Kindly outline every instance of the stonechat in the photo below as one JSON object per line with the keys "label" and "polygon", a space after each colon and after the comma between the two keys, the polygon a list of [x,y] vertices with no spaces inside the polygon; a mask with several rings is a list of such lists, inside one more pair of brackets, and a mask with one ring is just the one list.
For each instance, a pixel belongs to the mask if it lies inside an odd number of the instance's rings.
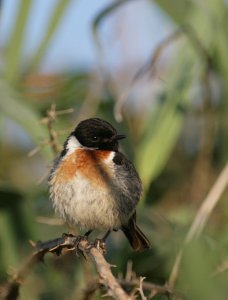
{"label": "stonechat", "polygon": [[133,164],[119,150],[119,140],[126,137],[123,135],[119,135],[114,127],[106,121],[98,118],[90,118],[79,123],[75,129],[69,136],[65,142],[63,149],[60,155],[55,161],[49,177],[49,184],[50,198],[52,201],[55,209],[65,221],[72,225],[76,224],[87,230],[85,236],[88,236],[93,230],[98,229],[107,231],[103,239],[104,241],[111,231],[122,230],[134,250],[139,251],[150,247],[150,242],[136,224],[136,206],[140,198],[142,191],[142,185],[138,174]]}

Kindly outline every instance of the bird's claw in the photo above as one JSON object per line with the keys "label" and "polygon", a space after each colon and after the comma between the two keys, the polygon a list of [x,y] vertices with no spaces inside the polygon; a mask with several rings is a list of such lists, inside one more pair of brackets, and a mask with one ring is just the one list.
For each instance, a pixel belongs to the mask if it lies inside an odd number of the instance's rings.
{"label": "bird's claw", "polygon": [[[95,239],[95,241],[93,242],[88,242],[88,240],[88,236],[84,235],[80,235],[76,236],[72,234],[68,233],[63,233],[62,236],[63,239],[67,240],[68,236],[70,238],[75,238],[74,244],[73,246],[68,248],[68,251],[75,251],[77,257],[79,257],[81,254],[86,260],[85,253],[90,251],[92,248],[96,248],[97,249],[103,253],[106,253],[106,247],[105,240],[103,239]],[[79,246],[82,241],[87,241],[88,243],[87,244],[85,248],[85,251],[81,250]],[[61,248],[60,253],[61,255],[61,252],[62,249]],[[55,250],[53,252],[56,250],[54,249],[51,250]],[[59,254],[55,253],[58,255],[60,255]]]}
{"label": "bird's claw", "polygon": [[70,233],[63,233],[62,235],[62,239],[67,243],[68,238],[73,238],[74,242],[72,243],[74,244],[69,247],[68,247],[67,251],[75,251],[77,257],[79,257],[81,254],[85,259],[85,256],[83,252],[79,247],[80,242],[83,241],[88,241],[88,237],[84,235],[79,235],[77,236]]}
{"label": "bird's claw", "polygon": [[76,236],[70,233],[63,233],[62,236],[62,238],[73,237],[74,237]]}
{"label": "bird's claw", "polygon": [[95,248],[99,250],[103,253],[107,252],[106,251],[106,245],[104,240],[102,239],[95,239],[95,241],[88,244],[88,246],[86,248],[87,251],[92,250],[90,249]]}
{"label": "bird's claw", "polygon": [[79,248],[79,245],[81,241],[88,241],[88,237],[84,235],[83,236],[79,235],[79,237],[78,235],[75,241],[74,246],[74,247],[77,258],[78,256],[79,258],[80,254],[86,259],[86,258],[83,251]]}

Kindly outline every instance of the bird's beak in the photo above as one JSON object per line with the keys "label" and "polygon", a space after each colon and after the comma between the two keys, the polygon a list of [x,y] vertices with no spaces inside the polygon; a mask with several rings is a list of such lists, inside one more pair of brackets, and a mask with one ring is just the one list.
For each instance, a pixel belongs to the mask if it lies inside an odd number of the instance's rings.
{"label": "bird's beak", "polygon": [[118,135],[118,134],[114,136],[113,139],[116,140],[120,140],[126,138],[126,136],[124,135],[120,135],[122,134]]}

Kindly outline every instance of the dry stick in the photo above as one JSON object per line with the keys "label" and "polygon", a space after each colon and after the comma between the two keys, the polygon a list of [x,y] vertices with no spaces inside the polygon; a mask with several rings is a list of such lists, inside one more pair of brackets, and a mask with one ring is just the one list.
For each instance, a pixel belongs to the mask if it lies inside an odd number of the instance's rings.
{"label": "dry stick", "polygon": [[[133,293],[130,293],[134,295],[139,292],[140,285],[142,290],[150,293],[149,299],[153,298],[159,294],[159,295],[163,295],[167,297],[167,299],[171,299],[171,297],[175,295],[175,292],[167,285],[169,284],[161,285],[160,285],[145,281],[144,280],[140,282],[140,278],[135,277],[127,280],[122,278],[118,278],[117,280],[118,282],[124,289],[128,290],[132,289]],[[91,295],[95,293],[96,290],[100,288],[101,285],[100,285],[98,280],[94,280],[89,283],[89,284],[84,291],[84,295],[83,300],[88,300]]]}
{"label": "dry stick", "polygon": [[176,293],[170,288],[168,284],[162,285],[160,285],[152,283],[145,281],[144,280],[140,282],[140,279],[136,278],[134,279],[129,280],[131,281],[127,281],[123,279],[118,279],[118,282],[124,287],[139,287],[141,283],[141,285],[142,289],[150,292],[151,294],[152,295],[148,298],[152,298],[159,294],[160,295],[164,295],[169,299]]}
{"label": "dry stick", "polygon": [[55,130],[53,128],[53,122],[55,121],[56,117],[56,106],[57,105],[53,104],[51,105],[51,109],[47,111],[47,113],[46,124],[48,129],[50,142],[50,145],[52,149],[54,154],[56,155],[58,154],[60,150],[60,146],[59,146],[57,138],[57,134]]}
{"label": "dry stick", "polygon": [[56,104],[53,103],[51,106],[50,110],[47,111],[47,117],[44,118],[40,121],[45,124],[46,124],[48,129],[49,135],[49,143],[55,155],[59,154],[60,151],[62,147],[59,145],[58,141],[58,137],[59,133],[53,129],[53,124],[56,120],[57,116],[59,116],[72,113],[75,110],[71,108],[59,111],[56,111]]}
{"label": "dry stick", "polygon": [[174,263],[169,279],[169,286],[174,287],[179,272],[180,264],[182,259],[184,247],[195,238],[197,238],[201,233],[205,226],[207,221],[216,205],[221,197],[227,186],[228,182],[228,162],[220,174],[217,180],[212,187],[209,193],[203,202],[199,209],[191,226],[185,239],[183,247],[179,251]]}
{"label": "dry stick", "polygon": [[[109,295],[118,300],[131,300],[131,299],[122,288],[115,277],[113,275],[111,271],[111,267],[110,265],[105,259],[103,255],[99,250],[94,247],[92,247],[90,251],[89,250],[88,255],[95,264],[98,273],[100,277],[100,283],[106,287]],[[88,245],[88,241],[82,241],[79,246],[79,249],[83,251]]]}
{"label": "dry stick", "polygon": [[56,155],[60,153],[62,147],[59,145],[58,140],[58,136],[63,133],[61,133],[54,130],[53,125],[56,120],[57,117],[63,115],[71,113],[75,110],[71,108],[65,110],[57,111],[56,110],[56,105],[57,104],[53,103],[50,109],[46,111],[46,116],[40,121],[42,125],[43,124],[46,125],[48,130],[49,135],[49,139],[43,141],[35,148],[31,151],[29,152],[28,156],[30,157],[34,155],[40,151],[42,147],[48,145],[50,146],[52,150],[54,155]]}
{"label": "dry stick", "polygon": [[140,288],[150,293],[149,299],[153,298],[154,297],[159,294],[164,295],[169,299],[175,294],[173,290],[169,287],[167,283],[163,285],[154,284],[154,283],[147,282],[144,280],[142,280],[142,277],[138,278],[132,268],[132,261],[128,261],[127,266],[126,275],[125,273],[125,278],[118,278],[118,282],[120,283],[122,287],[129,289],[130,287],[133,291],[132,292],[133,295],[140,290],[138,289]]}
{"label": "dry stick", "polygon": [[132,298],[127,295],[111,272],[111,265],[106,261],[102,252],[87,241],[83,240],[78,242],[78,236],[72,236],[66,236],[45,242],[36,244],[33,244],[37,249],[30,257],[26,262],[12,278],[6,285],[0,288],[0,299],[5,300],[14,300],[18,299],[20,286],[31,270],[34,265],[40,261],[42,261],[46,253],[55,253],[58,255],[62,254],[62,250],[69,251],[76,251],[88,256],[94,263],[100,278],[100,283],[105,286],[109,295],[114,299],[119,300],[132,300]]}
{"label": "dry stick", "polygon": [[138,290],[142,300],[147,300],[147,299],[144,294],[143,287],[142,285],[145,278],[146,277],[140,277],[140,282]]}

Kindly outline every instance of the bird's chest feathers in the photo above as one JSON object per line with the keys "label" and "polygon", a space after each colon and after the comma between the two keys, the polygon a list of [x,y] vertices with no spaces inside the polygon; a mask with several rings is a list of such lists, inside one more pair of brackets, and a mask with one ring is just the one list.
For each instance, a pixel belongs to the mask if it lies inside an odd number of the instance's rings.
{"label": "bird's chest feathers", "polygon": [[65,183],[70,181],[74,181],[78,178],[86,179],[89,182],[94,186],[100,185],[104,185],[106,180],[112,175],[113,171],[113,164],[112,160],[113,156],[113,152],[110,151],[92,150],[77,149],[72,153],[66,156],[62,161],[59,166],[58,171],[57,169],[54,176],[55,178],[55,182],[60,184]]}
{"label": "bird's chest feathers", "polygon": [[50,185],[51,198],[54,204],[55,208],[60,214],[64,218],[71,222],[80,224],[83,227],[90,228],[115,228],[120,226],[120,222],[117,204],[114,198],[112,187],[110,189],[111,179],[114,171],[112,159],[113,157],[113,152],[105,151],[76,150],[76,151],[63,160],[51,180]]}

